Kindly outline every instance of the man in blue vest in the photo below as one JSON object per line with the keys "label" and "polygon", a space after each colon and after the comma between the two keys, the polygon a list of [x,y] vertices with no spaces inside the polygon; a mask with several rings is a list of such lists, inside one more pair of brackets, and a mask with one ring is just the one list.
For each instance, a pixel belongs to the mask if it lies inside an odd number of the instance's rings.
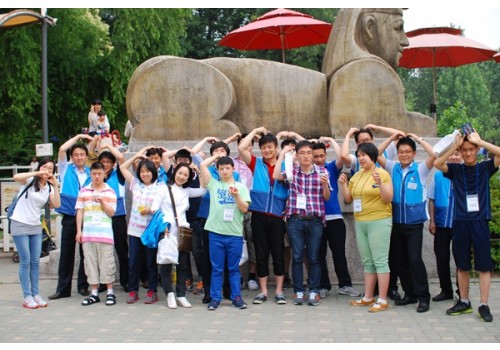
{"label": "man in blue vest", "polygon": [[[75,254],[76,238],[76,212],[75,207],[78,194],[81,188],[89,184],[91,180],[90,175],[90,170],[86,165],[88,153],[87,147],[82,143],[76,143],[80,140],[85,140],[92,141],[93,138],[85,134],[80,134],[65,142],[60,148],[58,154],[58,167],[61,186],[61,206],[55,210],[63,215],[61,223],[62,225],[61,236],[60,257],[58,269],[58,284],[55,294],[48,297],[51,300],[70,297],[71,293]],[[81,244],[79,244],[80,256],[80,261],[78,274],[77,287],[79,293],[84,296],[89,295],[87,279],[84,269],[84,258]],[[70,154],[72,162],[68,162],[67,155],[68,149]]]}
{"label": "man in blue vest", "polygon": [[[433,176],[429,186],[427,195],[430,220],[429,225],[429,232],[434,236],[434,251],[436,259],[437,269],[440,284],[441,292],[431,299],[436,302],[453,299],[453,290],[450,271],[450,247],[452,240],[452,229],[454,206],[454,199],[451,181],[445,177],[442,171],[436,171]],[[446,161],[450,163],[458,164],[462,162],[462,157],[460,152],[457,148]]]}
{"label": "man in blue vest", "polygon": [[[253,299],[253,304],[263,304],[268,298],[269,255],[272,256],[274,273],[276,281],[276,291],[275,300],[277,304],[286,304],[286,299],[283,293],[283,284],[285,271],[284,250],[284,237],[286,229],[284,217],[288,195],[288,186],[283,182],[273,180],[273,174],[278,154],[278,142],[275,136],[267,131],[266,127],[260,127],[251,131],[238,145],[239,155],[252,171],[253,175],[253,188],[250,193],[251,197],[251,204],[249,209],[252,213],[251,223],[257,262],[257,274],[259,281],[260,293]],[[256,157],[248,148],[257,134],[261,136],[258,142],[262,157]]]}
{"label": "man in blue vest", "polygon": [[[478,310],[480,318],[486,322],[492,322],[493,318],[488,305],[488,301],[493,265],[491,254],[490,231],[488,222],[491,218],[491,209],[489,183],[489,179],[497,172],[500,165],[500,147],[491,144],[483,140],[473,129],[468,135],[457,135],[454,146],[439,157],[435,162],[435,166],[444,173],[444,176],[452,181],[453,185],[455,209],[453,223],[453,250],[458,271],[458,278],[460,298],[455,305],[445,312],[452,316],[472,313],[472,307],[469,298],[469,287],[471,264],[471,247],[474,254],[474,269],[479,272],[480,304]],[[449,164],[445,161],[458,146],[463,158],[463,164]],[[493,158],[478,162],[478,152],[481,147],[493,154]]]}
{"label": "man in blue vest", "polygon": [[[399,139],[396,146],[399,161],[386,160],[383,156],[379,156],[379,164],[390,173],[393,182],[394,196],[392,204],[393,218],[393,231],[391,235],[391,245],[394,249],[394,263],[405,294],[403,299],[394,303],[399,306],[418,303],[417,312],[421,313],[429,311],[430,296],[426,268],[422,258],[423,230],[424,222],[428,220],[428,215],[426,207],[426,178],[433,165],[435,158],[431,145],[415,134],[409,133],[404,136],[400,133],[395,133],[379,146],[379,150],[382,154],[388,144]],[[419,164],[414,161],[417,154],[415,140],[422,146],[428,155],[425,161]]]}

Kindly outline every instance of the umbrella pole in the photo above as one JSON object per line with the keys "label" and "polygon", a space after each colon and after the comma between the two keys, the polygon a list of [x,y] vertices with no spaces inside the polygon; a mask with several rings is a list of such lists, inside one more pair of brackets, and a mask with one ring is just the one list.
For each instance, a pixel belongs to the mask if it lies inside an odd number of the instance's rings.
{"label": "umbrella pole", "polygon": [[285,63],[285,34],[283,30],[283,27],[280,27],[280,38],[281,42],[282,56],[282,63]]}
{"label": "umbrella pole", "polygon": [[434,120],[435,123],[437,123],[436,108],[436,84],[435,65],[435,60],[436,50],[437,49],[433,48],[433,100],[432,102],[434,106],[434,111],[432,116]]}

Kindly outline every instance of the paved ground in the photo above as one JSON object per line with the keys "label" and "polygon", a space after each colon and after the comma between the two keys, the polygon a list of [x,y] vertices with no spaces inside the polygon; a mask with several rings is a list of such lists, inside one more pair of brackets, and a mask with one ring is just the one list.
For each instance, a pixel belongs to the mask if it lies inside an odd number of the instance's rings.
{"label": "paved ground", "polygon": [[[17,275],[18,265],[5,256],[0,261],[0,342],[7,343],[151,343],[325,343],[462,343],[477,342],[494,344],[500,342],[500,280],[495,280],[492,285],[490,297],[490,307],[495,318],[492,324],[483,322],[477,317],[477,308],[479,300],[477,280],[471,284],[471,299],[475,310],[474,314],[451,317],[444,314],[451,303],[446,301],[438,303],[432,302],[430,311],[423,314],[416,313],[414,305],[400,307],[394,306],[386,312],[371,314],[364,308],[355,308],[348,305],[349,297],[338,295],[336,289],[317,307],[293,305],[290,301],[285,305],[276,305],[271,300],[261,305],[251,305],[255,293],[244,289],[242,298],[250,304],[247,310],[232,309],[229,301],[224,301],[220,309],[209,312],[201,300],[201,296],[187,295],[193,305],[192,309],[167,309],[165,296],[161,292],[159,303],[147,306],[141,301],[129,306],[125,302],[125,293],[118,287],[116,291],[118,302],[115,306],[106,306],[103,302],[85,307],[80,305],[82,297],[75,293],[72,297],[48,302],[49,306],[45,309],[29,310],[22,308],[22,297]],[[53,276],[44,276],[40,283],[41,295],[48,296],[55,291],[56,281]],[[437,294],[439,287],[436,281],[431,281],[431,294]],[[289,289],[285,294],[290,300],[293,292]],[[146,291],[141,288],[141,299]]]}

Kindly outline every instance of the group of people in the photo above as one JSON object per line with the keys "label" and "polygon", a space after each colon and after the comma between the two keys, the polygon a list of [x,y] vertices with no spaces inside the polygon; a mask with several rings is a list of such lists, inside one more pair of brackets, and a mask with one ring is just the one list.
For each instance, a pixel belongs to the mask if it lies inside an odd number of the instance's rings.
{"label": "group of people", "polygon": [[[442,292],[433,301],[453,299],[449,262],[451,240],[457,269],[459,300],[446,314],[453,315],[473,312],[468,294],[471,265],[470,247],[474,249],[474,268],[479,271],[481,295],[479,313],[484,322],[493,320],[487,304],[492,267],[488,223],[491,218],[488,181],[500,164],[500,148],[482,140],[476,132],[457,136],[455,145],[437,159],[430,144],[417,135],[369,123],[363,129],[351,128],[340,147],[330,136],[308,141],[294,132],[284,131],[274,135],[263,126],[244,134],[236,134],[223,141],[208,136],[194,146],[173,150],[152,146],[145,147],[127,160],[122,152],[108,144],[102,145],[97,161],[87,165],[89,151],[84,141],[93,141],[88,134],[77,135],[60,146],[58,158],[60,193],[54,175],[55,163],[49,159],[40,161],[38,171],[16,175],[15,180],[24,185],[35,183],[27,192],[31,196],[19,199],[19,207],[31,208],[23,217],[13,216],[13,233],[21,258],[20,276],[26,307],[34,308],[48,305],[38,293],[38,261],[35,246],[38,242],[25,239],[42,233],[35,223],[40,208],[48,201],[62,215],[61,250],[56,293],[48,299],[70,298],[76,245],[81,252],[77,284],[78,292],[87,297],[81,302],[84,306],[100,302],[99,293],[106,291],[105,305],[116,304],[113,285],[116,268],[114,254],[118,256],[120,283],[128,294],[126,303],[138,302],[140,279],[148,289],[143,303],[152,304],[158,301],[158,284],[165,290],[168,308],[192,307],[185,295],[193,282],[190,253],[192,253],[208,309],[217,310],[224,296],[231,300],[233,306],[242,309],[248,307],[241,295],[242,279],[239,265],[245,239],[249,250],[248,288],[259,291],[251,303],[262,305],[269,297],[270,256],[275,280],[275,303],[286,304],[286,277],[290,265],[293,287],[293,305],[319,305],[332,289],[326,262],[327,251],[330,246],[340,294],[361,298],[349,301],[352,306],[367,306],[370,313],[388,310],[390,298],[399,306],[418,303],[417,312],[429,311],[430,297],[426,269],[422,257],[423,225],[430,218],[429,230],[435,237],[434,247]],[[158,239],[178,235],[179,226],[191,227],[193,234],[193,252],[180,251],[174,264],[157,264],[157,249],[146,246],[140,237],[157,219],[167,226]],[[364,269],[364,296],[353,287],[345,253],[346,229],[339,199],[339,190],[346,204],[352,203],[357,243]],[[423,163],[415,163],[417,142],[429,154]],[[374,145],[372,131],[389,135],[378,147]],[[479,147],[494,155],[491,159],[478,162]],[[438,169],[427,192],[427,177],[434,166]],[[238,142],[238,155],[230,157],[230,142]],[[348,154],[351,136],[358,146],[355,155]],[[327,163],[327,150],[332,146],[336,159]],[[405,293],[402,299],[397,291],[397,277]],[[174,289],[171,275],[175,264],[177,276]],[[206,156],[200,149],[210,143],[210,154]],[[126,208],[126,196],[131,198],[130,214]],[[254,142],[258,142],[260,156],[254,154]],[[304,282],[304,267],[308,277]]]}

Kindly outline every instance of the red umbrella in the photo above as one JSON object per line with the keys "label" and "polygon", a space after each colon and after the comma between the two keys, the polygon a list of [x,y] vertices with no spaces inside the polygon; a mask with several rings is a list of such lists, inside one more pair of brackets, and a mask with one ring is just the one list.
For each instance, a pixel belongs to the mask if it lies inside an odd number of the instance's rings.
{"label": "red umbrella", "polygon": [[500,53],[498,53],[494,55],[493,58],[497,63],[500,63]]}
{"label": "red umbrella", "polygon": [[242,50],[256,50],[281,49],[283,64],[285,61],[285,50],[300,47],[326,43],[328,41],[332,25],[328,23],[314,19],[312,16],[287,9],[280,8],[269,12],[258,18],[247,25],[233,31],[226,35],[219,43],[220,45]]}
{"label": "red umbrella", "polygon": [[399,67],[410,68],[420,68],[433,67],[433,106],[436,100],[436,88],[435,67],[454,67],[484,61],[490,60],[497,51],[475,41],[462,36],[462,30],[448,27],[436,27],[434,28],[425,28],[419,29],[406,33],[409,40],[409,46],[404,49],[402,57],[399,63]]}

